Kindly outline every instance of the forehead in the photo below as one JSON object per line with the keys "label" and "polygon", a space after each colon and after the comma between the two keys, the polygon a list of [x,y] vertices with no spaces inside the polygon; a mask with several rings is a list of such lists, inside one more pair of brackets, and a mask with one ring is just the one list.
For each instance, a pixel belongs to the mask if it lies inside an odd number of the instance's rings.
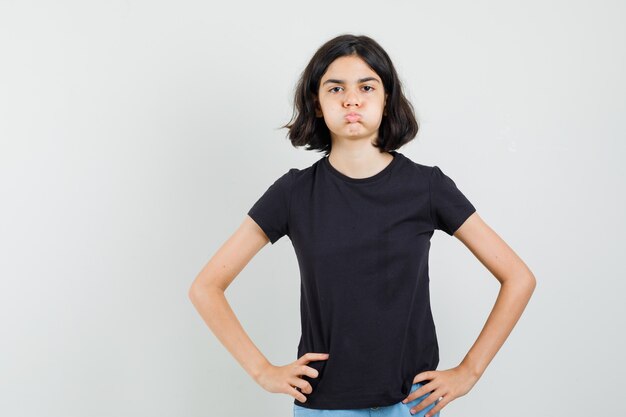
{"label": "forehead", "polygon": [[359,56],[349,55],[351,56],[343,56],[336,59],[329,65],[326,71],[319,82],[322,83],[329,78],[345,80],[348,82],[356,81],[361,78],[368,77],[375,77],[376,79],[380,79],[377,73]]}

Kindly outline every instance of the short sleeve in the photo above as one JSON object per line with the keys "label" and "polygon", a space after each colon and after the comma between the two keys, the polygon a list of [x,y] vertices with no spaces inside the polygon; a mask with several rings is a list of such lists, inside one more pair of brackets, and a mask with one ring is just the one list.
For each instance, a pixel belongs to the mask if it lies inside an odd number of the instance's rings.
{"label": "short sleeve", "polygon": [[291,185],[293,173],[296,169],[291,169],[275,181],[260,197],[249,210],[247,214],[257,223],[267,236],[272,244],[288,233],[288,220]]}
{"label": "short sleeve", "polygon": [[434,224],[434,228],[442,230],[452,237],[454,233],[476,209],[468,199],[457,187],[454,181],[449,177],[437,166],[433,166],[431,174],[430,183],[431,216]]}

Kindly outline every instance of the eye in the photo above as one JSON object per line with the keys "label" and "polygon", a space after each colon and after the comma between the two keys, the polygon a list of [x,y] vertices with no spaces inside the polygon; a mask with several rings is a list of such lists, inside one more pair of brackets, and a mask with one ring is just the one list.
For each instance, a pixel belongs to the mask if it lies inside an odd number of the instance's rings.
{"label": "eye", "polygon": [[341,87],[337,86],[332,88],[328,91],[331,92],[335,92],[334,90],[337,88],[343,88]]}
{"label": "eye", "polygon": [[371,86],[367,85],[362,88],[369,88],[369,90],[365,90],[369,92],[369,91],[373,91],[375,89]]}

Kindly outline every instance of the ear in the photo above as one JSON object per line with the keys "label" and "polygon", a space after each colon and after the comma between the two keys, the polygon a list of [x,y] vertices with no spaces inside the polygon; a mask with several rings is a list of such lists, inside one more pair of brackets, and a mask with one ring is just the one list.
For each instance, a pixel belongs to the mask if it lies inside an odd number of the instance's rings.
{"label": "ear", "polygon": [[317,96],[314,97],[315,109],[315,114],[317,118],[323,117],[323,114]]}
{"label": "ear", "polygon": [[384,110],[383,115],[386,116],[387,114],[387,99],[388,95],[386,92],[385,96],[384,105]]}

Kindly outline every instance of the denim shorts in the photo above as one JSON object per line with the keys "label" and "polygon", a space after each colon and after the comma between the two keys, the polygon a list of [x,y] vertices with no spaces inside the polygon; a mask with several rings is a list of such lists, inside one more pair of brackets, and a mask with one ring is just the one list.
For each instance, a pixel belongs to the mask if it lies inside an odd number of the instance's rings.
{"label": "denim shorts", "polygon": [[[417,398],[412,401],[405,404],[401,402],[388,406],[380,407],[373,407],[354,409],[311,409],[293,404],[293,413],[294,417],[412,417],[422,417],[440,401],[437,400],[416,414],[411,414],[410,409],[413,408],[432,393],[427,393],[422,396]],[[423,385],[419,382],[412,385],[410,392],[413,392]],[[440,412],[438,412],[431,417],[440,417]]]}

